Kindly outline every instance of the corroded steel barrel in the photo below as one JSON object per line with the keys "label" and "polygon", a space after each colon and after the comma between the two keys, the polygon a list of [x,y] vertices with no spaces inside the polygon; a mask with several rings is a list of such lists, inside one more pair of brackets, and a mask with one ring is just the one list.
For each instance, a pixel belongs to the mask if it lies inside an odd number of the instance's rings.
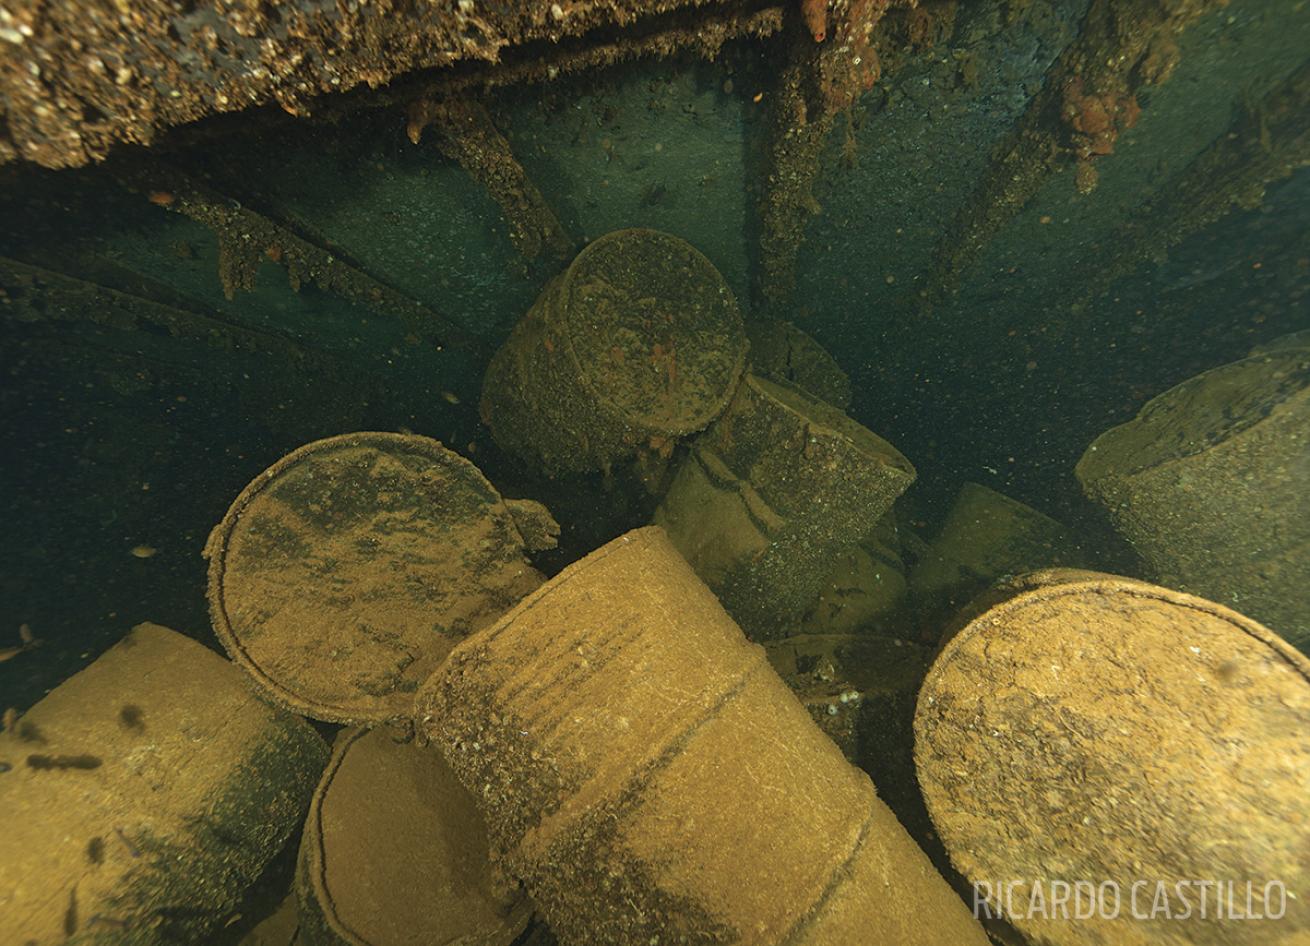
{"label": "corroded steel barrel", "polygon": [[1310,650],[1310,366],[1310,348],[1291,346],[1267,351],[1199,374],[1151,400],[1135,419],[1101,434],[1080,460],[1075,471],[1086,493],[1105,507],[1116,527],[1156,571],[1162,583],[1210,598],[1248,613],[1305,651]]}
{"label": "corroded steel barrel", "polygon": [[805,617],[800,627],[802,634],[841,634],[860,631],[893,636],[906,624],[908,616],[903,608],[907,591],[905,568],[901,555],[901,541],[893,512],[889,511],[867,537],[838,556],[835,566],[824,580],[819,599]]}
{"label": "corroded steel barrel", "polygon": [[1032,507],[982,485],[967,481],[960,489],[938,535],[910,573],[910,592],[931,620],[944,611],[949,615],[1001,577],[1040,569],[1083,565],[1082,558],[1064,526]]}
{"label": "corroded steel barrel", "polygon": [[589,244],[563,274],[550,283],[493,358],[485,376],[481,402],[481,415],[501,447],[553,475],[603,469],[648,447],[666,455],[676,439],[703,429],[723,410],[742,371],[748,344],[736,301],[721,275],[699,251],[679,238],[653,230],[631,229],[612,232]]}
{"label": "corroded steel barrel", "polygon": [[214,942],[241,907],[243,896],[299,827],[329,750],[309,724],[259,699],[238,667],[196,641],[159,625],[141,624],[95,661],[50,692],[0,738],[0,944],[140,944],[144,946]]}
{"label": "corroded steel barrel", "polygon": [[842,555],[870,533],[916,476],[913,466],[894,447],[835,408],[790,385],[746,375],[724,414],[693,444],[655,515],[655,523],[668,531],[671,540],[746,632],[754,639],[778,638],[794,633],[817,602]]}
{"label": "corroded steel barrel", "polygon": [[868,777],[848,764],[770,667],[761,647],[752,645],[657,527],[623,535],[560,573],[493,626],[463,642],[417,696],[418,725],[442,751],[485,815],[495,855],[521,880],[564,944],[644,946],[654,943],[826,944],[883,943],[901,946],[984,946],[986,935],[876,794]]}
{"label": "corroded steel barrel", "polygon": [[750,370],[754,374],[790,384],[840,410],[846,410],[851,403],[852,390],[849,378],[829,352],[808,335],[791,323],[779,320],[758,320],[747,323],[747,332],[750,342],[749,362]]}
{"label": "corroded steel barrel", "polygon": [[[1077,946],[1221,943],[1238,945],[1310,943],[1310,786],[1310,661],[1262,625],[1221,605],[1144,582],[1087,572],[1039,572],[991,592],[939,654],[920,691],[916,715],[916,766],[928,810],[957,870],[1034,943]],[[1058,884],[1097,898],[1094,915],[1049,907]],[[1258,923],[1223,915],[1231,900],[1214,883],[1236,892],[1237,913],[1273,917]],[[1130,897],[1149,913],[1163,889],[1163,910],[1143,920]],[[1211,883],[1208,917],[1199,908],[1202,881]],[[1031,910],[1036,892],[1047,906]]]}
{"label": "corroded steel barrel", "polygon": [[496,619],[543,580],[525,559],[527,550],[553,544],[554,524],[543,507],[528,501],[504,501],[474,465],[428,437],[363,431],[313,442],[282,458],[243,490],[208,540],[209,600],[214,630],[226,649],[270,698],[298,713],[333,722],[376,722],[409,717],[414,691],[461,638]]}
{"label": "corroded steel barrel", "polygon": [[489,859],[485,827],[471,799],[437,752],[399,740],[397,732],[385,726],[369,730],[358,728],[341,731],[312,802],[301,842],[296,876],[301,946],[404,946],[415,943],[509,946],[526,927],[532,906],[516,887],[499,883]]}

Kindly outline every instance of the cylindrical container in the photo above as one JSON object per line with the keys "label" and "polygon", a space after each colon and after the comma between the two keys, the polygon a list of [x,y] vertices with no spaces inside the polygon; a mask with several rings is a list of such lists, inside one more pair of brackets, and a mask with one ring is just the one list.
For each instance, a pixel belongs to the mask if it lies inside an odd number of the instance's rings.
{"label": "cylindrical container", "polygon": [[1240,360],[1202,373],[1149,401],[1134,420],[1101,434],[1080,460],[1075,471],[1087,495],[1105,507],[1117,528],[1156,571],[1160,582],[1231,606],[1261,621],[1304,651],[1310,648],[1310,437],[1310,348],[1287,348]]}
{"label": "cylindrical container", "polygon": [[979,484],[966,482],[960,489],[936,539],[912,569],[909,580],[911,593],[921,609],[931,615],[953,612],[1001,577],[1052,567],[1070,567],[1083,564],[1065,528],[1055,520],[1025,504]]}
{"label": "cylindrical container", "polygon": [[833,568],[823,582],[819,597],[801,623],[799,630],[807,634],[845,634],[859,631],[894,637],[907,616],[903,607],[908,589],[901,558],[899,537],[893,514],[889,511],[871,534],[839,555]]}
{"label": "cylindrical container", "polygon": [[89,666],[57,687],[0,737],[0,944],[122,943],[165,944],[208,942],[234,915],[246,891],[300,825],[329,749],[307,723],[258,699],[237,667],[192,639],[157,625],[141,624]]}
{"label": "cylindrical container", "polygon": [[848,377],[831,355],[810,336],[789,322],[769,319],[748,322],[746,329],[750,343],[749,362],[751,372],[760,376],[790,384],[840,410],[847,410],[851,400],[851,385]]}
{"label": "cylindrical container", "polygon": [[659,529],[645,528],[623,535],[562,572],[493,626],[462,643],[417,696],[418,725],[439,747],[486,817],[493,850],[523,883],[562,943],[574,946],[647,946],[651,943],[830,944],[873,942],[903,945],[985,944],[980,926],[878,798],[868,777],[848,764],[769,666],[761,648],[751,645]]}
{"label": "cylindrical container", "polygon": [[[1310,737],[1310,661],[1258,623],[1218,604],[1138,581],[1093,573],[1056,571],[1035,574],[995,591],[941,651],[922,685],[916,713],[916,766],[927,807],[955,866],[989,903],[1035,944],[1147,946],[1211,943],[1290,946],[1310,941]],[[1199,909],[1203,892],[1209,896],[1209,912]]]}
{"label": "cylindrical container", "polygon": [[492,360],[484,380],[480,412],[500,446],[528,462],[537,463],[550,475],[605,469],[647,447],[665,455],[676,439],[703,429],[723,410],[743,369],[747,344],[741,316],[731,290],[713,265],[691,245],[674,236],[643,228],[614,231],[589,244],[566,270],[547,287]]}
{"label": "cylindrical container", "polygon": [[246,487],[208,539],[209,599],[214,630],[226,649],[270,698],[303,715],[335,722],[373,722],[410,717],[414,691],[461,638],[496,619],[543,580],[526,560],[525,551],[553,540],[543,523],[554,525],[542,506],[528,502],[506,503],[473,464],[426,437],[386,433],[355,433],[316,441],[284,457]]}
{"label": "cylindrical container", "polygon": [[295,893],[288,893],[273,913],[267,916],[258,923],[238,942],[237,946],[304,946],[304,943],[296,943],[300,925]]}
{"label": "cylindrical container", "polygon": [[485,827],[474,803],[436,750],[397,740],[397,733],[386,726],[373,729],[348,729],[339,734],[329,763],[313,799],[301,843],[296,878],[302,946],[406,946],[417,943],[450,946],[509,946],[525,928],[532,912],[529,900],[515,887],[499,882],[490,863]]}
{"label": "cylindrical container", "polygon": [[824,732],[836,743],[848,760],[872,775],[880,796],[917,838],[925,835],[929,826],[920,801],[914,773],[912,726],[916,694],[933,655],[928,647],[908,640],[871,634],[805,634],[765,643],[768,660]]}
{"label": "cylindrical container", "polygon": [[868,534],[915,477],[914,468],[895,448],[839,411],[792,387],[747,375],[726,411],[693,445],[655,515],[655,523],[666,529],[674,544],[749,636],[757,640],[791,635],[816,602],[841,555]]}
{"label": "cylindrical container", "polygon": [[1254,347],[1250,351],[1251,356],[1264,355],[1291,349],[1310,349],[1310,327],[1277,337]]}

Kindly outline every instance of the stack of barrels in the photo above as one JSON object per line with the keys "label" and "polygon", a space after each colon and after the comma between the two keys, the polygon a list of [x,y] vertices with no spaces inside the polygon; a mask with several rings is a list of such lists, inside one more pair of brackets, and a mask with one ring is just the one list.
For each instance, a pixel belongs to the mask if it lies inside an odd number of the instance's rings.
{"label": "stack of barrels", "polygon": [[[231,662],[175,632],[145,624],[0,735],[0,939],[18,943],[200,942],[237,917],[244,893],[299,829],[292,899],[275,923],[301,946],[512,945],[536,917],[564,946],[682,944],[986,946],[983,922],[1046,944],[1309,943],[1310,662],[1283,638],[1226,605],[1134,579],[1041,565],[1078,563],[1068,535],[1054,520],[979,485],[966,485],[936,541],[904,564],[893,506],[916,476],[897,449],[843,413],[850,386],[812,340],[782,325],[754,332],[762,350],[748,371],[746,332],[731,294],[709,261],[675,236],[624,230],[594,242],[548,288],[490,363],[481,409],[502,447],[553,475],[612,468],[646,454],[672,464],[653,524],[622,534],[546,580],[528,557],[552,546],[560,528],[539,503],[504,499],[473,464],[417,434],[356,433],[314,442],[279,460],[241,492],[206,544],[212,625]],[[1306,472],[1306,349],[1265,352],[1175,389],[1093,446],[1077,473],[1164,580],[1256,608],[1302,642],[1306,582],[1287,563],[1307,547],[1304,510],[1286,489],[1287,475]],[[945,860],[931,861],[861,769],[863,734],[826,722],[860,706],[869,728],[913,727],[913,766]],[[868,630],[917,595],[958,609],[935,651]],[[886,573],[886,586],[842,607],[839,576]],[[1222,906],[1179,915],[1193,883],[1224,894]],[[330,747],[307,720],[339,726]],[[1138,912],[1142,884],[1164,911]]]}

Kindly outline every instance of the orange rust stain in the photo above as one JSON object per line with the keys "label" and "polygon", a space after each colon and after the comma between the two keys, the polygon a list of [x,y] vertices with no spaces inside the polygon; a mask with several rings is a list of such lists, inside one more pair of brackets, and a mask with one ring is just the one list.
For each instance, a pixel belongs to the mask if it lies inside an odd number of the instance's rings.
{"label": "orange rust stain", "polygon": [[827,21],[827,0],[801,0],[801,14],[807,28],[811,33],[816,43],[823,42],[826,37]]}
{"label": "orange rust stain", "polygon": [[653,435],[649,441],[649,448],[660,456],[659,457],[666,460],[670,458],[675,446],[675,441],[671,438],[659,435]]}

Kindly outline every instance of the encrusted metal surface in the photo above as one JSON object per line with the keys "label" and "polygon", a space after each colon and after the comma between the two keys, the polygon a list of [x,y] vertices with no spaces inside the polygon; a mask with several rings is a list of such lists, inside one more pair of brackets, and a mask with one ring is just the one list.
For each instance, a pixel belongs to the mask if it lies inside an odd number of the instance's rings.
{"label": "encrusted metal surface", "polygon": [[505,49],[531,42],[552,43],[606,25],[626,25],[641,18],[704,5],[700,0],[562,0],[550,4],[511,0],[292,0],[276,3],[256,0],[86,0],[76,3],[41,3],[36,0],[8,0],[0,9],[0,164],[20,159],[51,167],[77,166],[101,159],[116,142],[151,143],[162,130],[211,115],[274,102],[293,114],[305,113],[314,97],[363,85],[377,87],[408,71],[469,61],[495,62]]}

